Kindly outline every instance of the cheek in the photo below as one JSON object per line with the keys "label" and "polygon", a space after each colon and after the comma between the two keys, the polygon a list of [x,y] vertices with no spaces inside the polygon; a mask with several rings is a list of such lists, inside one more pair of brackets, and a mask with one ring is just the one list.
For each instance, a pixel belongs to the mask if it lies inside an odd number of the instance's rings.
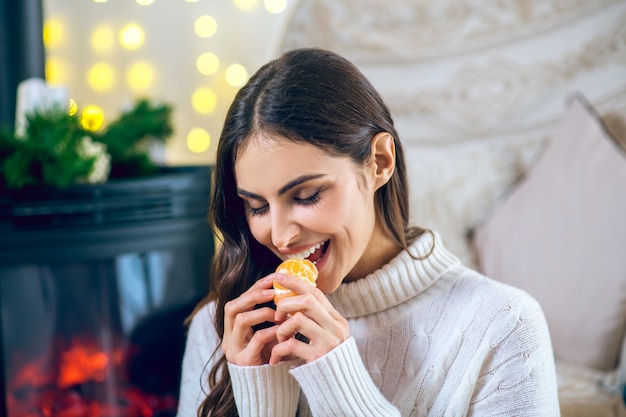
{"label": "cheek", "polygon": [[362,223],[367,218],[372,206],[372,202],[363,193],[360,189],[353,187],[350,191],[345,193],[341,197],[334,200],[332,206],[328,210],[333,214],[330,218],[338,222],[340,221],[344,223]]}
{"label": "cheek", "polygon": [[261,219],[254,218],[252,217],[248,217],[248,223],[252,237],[260,243],[267,246],[271,243],[271,235],[270,230],[269,223]]}

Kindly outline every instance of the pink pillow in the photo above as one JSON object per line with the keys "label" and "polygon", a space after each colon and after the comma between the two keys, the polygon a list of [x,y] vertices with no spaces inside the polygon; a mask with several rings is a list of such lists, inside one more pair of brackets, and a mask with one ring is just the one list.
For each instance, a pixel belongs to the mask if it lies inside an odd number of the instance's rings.
{"label": "pink pillow", "polygon": [[537,299],[544,311],[549,326],[556,358],[600,370],[615,369],[626,323],[626,154],[607,133],[591,106],[579,97],[573,100],[541,157],[525,176],[476,230],[473,240],[481,269],[486,275],[525,290]]}

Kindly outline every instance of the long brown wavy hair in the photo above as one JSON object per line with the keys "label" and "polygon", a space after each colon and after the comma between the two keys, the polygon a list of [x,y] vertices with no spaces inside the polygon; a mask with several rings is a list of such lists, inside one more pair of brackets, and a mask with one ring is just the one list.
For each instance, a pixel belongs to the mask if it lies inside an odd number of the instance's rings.
{"label": "long brown wavy hair", "polygon": [[[405,249],[425,230],[409,226],[408,188],[404,155],[390,112],[378,93],[366,78],[352,63],[330,51],[314,48],[292,50],[261,67],[238,93],[229,109],[219,141],[214,171],[209,218],[216,234],[222,241],[214,257],[211,276],[211,294],[198,308],[210,300],[215,300],[217,304],[215,327],[221,339],[224,332],[224,304],[239,296],[257,280],[273,271],[279,260],[273,253],[253,238],[248,227],[243,202],[236,193],[235,164],[238,153],[252,136],[262,133],[300,143],[309,143],[336,157],[347,157],[360,167],[371,160],[371,140],[377,133],[386,132],[393,136],[396,150],[395,170],[389,182],[376,191],[376,211],[390,234]],[[209,373],[210,392],[198,411],[198,416],[237,416],[226,360],[223,354]],[[219,349],[213,355],[222,355]]]}

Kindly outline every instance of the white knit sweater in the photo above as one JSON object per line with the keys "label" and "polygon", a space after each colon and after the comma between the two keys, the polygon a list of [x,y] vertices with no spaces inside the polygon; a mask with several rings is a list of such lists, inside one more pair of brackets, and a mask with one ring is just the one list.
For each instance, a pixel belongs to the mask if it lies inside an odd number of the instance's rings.
{"label": "white knit sweater", "polygon": [[[333,416],[559,416],[553,353],[545,319],[537,302],[524,292],[489,279],[461,265],[458,259],[445,249],[436,233],[434,252],[423,261],[414,260],[405,250],[381,269],[358,281],[341,285],[337,291],[327,296],[337,310],[349,321],[351,337],[325,356],[307,364],[295,363],[246,367],[229,364],[229,371],[240,416],[294,417]],[[200,403],[206,396],[208,371],[215,360],[210,358],[219,341],[213,326],[214,304],[210,304],[195,315],[190,327],[184,359],[178,417],[195,417]],[[431,234],[424,234],[409,249],[417,256],[427,254],[433,242]]]}

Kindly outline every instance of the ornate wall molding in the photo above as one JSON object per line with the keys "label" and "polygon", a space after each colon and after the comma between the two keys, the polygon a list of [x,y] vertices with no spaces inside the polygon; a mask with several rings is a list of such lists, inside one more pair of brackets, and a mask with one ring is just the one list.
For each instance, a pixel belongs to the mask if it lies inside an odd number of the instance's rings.
{"label": "ornate wall molding", "polygon": [[346,1],[316,0],[301,2],[286,30],[289,35],[283,41],[282,50],[291,49],[305,44],[333,49],[359,63],[371,63],[389,61],[411,61],[470,53],[531,37],[540,36],[542,32],[570,24],[608,6],[617,3],[621,0],[561,0],[543,1],[513,0],[509,1],[485,0],[472,2],[453,0],[395,0],[391,2],[382,2],[378,0],[352,0]]}

